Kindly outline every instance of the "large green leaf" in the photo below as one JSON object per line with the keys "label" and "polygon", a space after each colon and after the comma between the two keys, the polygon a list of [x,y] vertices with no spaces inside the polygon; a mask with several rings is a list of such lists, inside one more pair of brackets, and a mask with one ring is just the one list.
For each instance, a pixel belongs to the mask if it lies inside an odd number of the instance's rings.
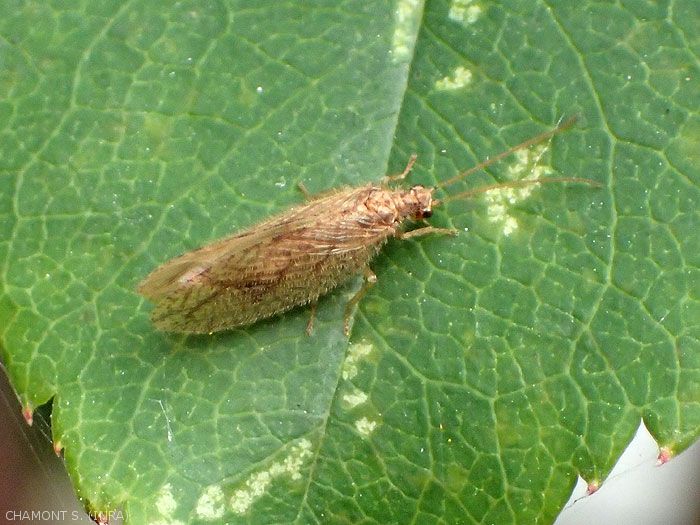
{"label": "large green leaf", "polygon": [[[0,145],[2,292],[0,298],[3,356],[20,399],[31,408],[54,397],[53,428],[78,492],[94,510],[125,509],[132,522],[367,523],[550,523],[569,495],[577,473],[591,481],[603,479],[643,418],[661,445],[680,452],[697,438],[700,425],[700,169],[699,9],[696,1],[603,3],[574,1],[440,2],[399,1],[291,2],[24,2],[4,0],[0,2]],[[206,337],[174,337],[154,331],[148,319],[149,306],[133,289],[151,269],[170,258],[302,200],[295,184],[302,180],[311,191],[378,180],[384,173],[401,170],[412,151],[420,157],[411,179],[433,185],[573,114],[580,115],[576,128],[554,139],[549,149],[523,153],[449,190],[540,172],[597,179],[604,187],[556,184],[450,202],[438,210],[431,223],[458,229],[461,235],[390,242],[373,264],[379,283],[360,303],[349,342],[342,333],[342,312],[359,279],[322,300],[313,336],[303,334],[309,312],[302,308],[242,330]]]}

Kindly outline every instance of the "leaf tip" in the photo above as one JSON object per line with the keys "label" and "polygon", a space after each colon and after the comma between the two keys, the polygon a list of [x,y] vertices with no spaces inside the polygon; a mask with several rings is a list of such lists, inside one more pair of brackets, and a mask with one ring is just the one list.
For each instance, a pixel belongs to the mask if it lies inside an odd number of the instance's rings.
{"label": "leaf tip", "polygon": [[23,407],[22,414],[26,423],[30,426],[34,425],[33,424],[33,410],[30,404],[28,403]]}
{"label": "leaf tip", "polygon": [[657,459],[657,466],[663,465],[671,460],[674,456],[673,452],[670,448],[666,447],[661,447],[658,454]]}

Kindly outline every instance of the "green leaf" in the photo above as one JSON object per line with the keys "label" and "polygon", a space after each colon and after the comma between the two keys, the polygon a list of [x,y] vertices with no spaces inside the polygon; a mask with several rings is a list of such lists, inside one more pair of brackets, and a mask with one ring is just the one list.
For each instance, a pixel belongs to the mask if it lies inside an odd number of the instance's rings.
{"label": "green leaf", "polygon": [[[700,188],[700,76],[697,2],[474,2],[266,2],[2,2],[0,6],[0,211],[2,215],[0,320],[3,358],[22,402],[30,409],[54,397],[53,430],[79,494],[93,510],[124,508],[132,522],[367,523],[551,523],[567,498],[578,474],[590,481],[603,480],[643,419],[660,444],[678,453],[698,438],[700,423]],[[207,337],[176,337],[154,331],[147,317],[151,307],[133,289],[157,264],[303,200],[295,185],[302,181],[313,192],[372,181],[402,169],[411,153],[419,153],[411,180],[433,185],[556,124],[562,116],[579,115],[577,127],[554,138],[547,150],[533,148],[439,192],[441,196],[531,173],[596,179],[603,187],[558,183],[452,201],[438,208],[430,223],[459,230],[457,237],[434,236],[390,242],[372,265],[379,281],[360,303],[349,342],[342,333],[343,308],[360,282],[356,279],[322,299],[313,336],[303,334],[309,312],[302,308],[247,328]]]}

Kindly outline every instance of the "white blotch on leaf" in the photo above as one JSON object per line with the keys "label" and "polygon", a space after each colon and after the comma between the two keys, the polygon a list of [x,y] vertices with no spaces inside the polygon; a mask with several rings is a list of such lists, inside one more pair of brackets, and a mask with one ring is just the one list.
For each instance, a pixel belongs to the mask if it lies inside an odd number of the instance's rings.
{"label": "white blotch on leaf", "polygon": [[343,401],[350,407],[348,408],[353,408],[366,402],[369,396],[364,392],[358,389],[355,389],[351,392],[343,395]]}
{"label": "white blotch on leaf", "polygon": [[512,217],[508,216],[505,221],[503,227],[503,234],[506,236],[510,235],[510,234],[518,228],[518,224],[516,220]]}
{"label": "white blotch on leaf", "polygon": [[311,455],[311,443],[308,439],[303,439],[291,448],[289,455],[284,458],[281,462],[275,462],[267,469],[251,475],[244,483],[244,488],[236,490],[230,499],[230,506],[232,511],[237,514],[242,514],[248,511],[252,504],[263,495],[273,481],[282,476],[288,476],[295,481],[301,479],[301,468],[305,459]]}
{"label": "white blotch on leaf", "polygon": [[363,417],[355,421],[355,427],[357,431],[361,434],[365,436],[369,436],[373,432],[377,426],[377,422],[369,420],[367,417]]}
{"label": "white blotch on leaf", "polygon": [[[487,205],[487,216],[490,221],[501,225],[503,234],[507,236],[519,228],[515,218],[508,214],[508,207],[525,199],[531,195],[537,185],[533,184],[518,188],[499,188],[485,193],[484,200]],[[550,166],[543,166],[538,164],[548,146],[539,145],[530,149],[520,150],[514,154],[516,161],[508,167],[509,180],[537,180],[552,173]],[[524,178],[523,173],[529,173]]]}
{"label": "white blotch on leaf", "polygon": [[472,0],[453,0],[448,16],[452,20],[467,25],[472,24],[478,20],[482,12],[482,8],[477,3]]}
{"label": "white blotch on leaf", "polygon": [[165,483],[158,493],[155,504],[157,514],[159,515],[154,521],[150,522],[153,525],[184,525],[182,521],[173,519],[172,516],[175,512],[177,508],[177,503],[172,491],[172,485],[169,483]]}
{"label": "white blotch on leaf", "polygon": [[395,14],[395,25],[392,43],[392,48],[393,60],[396,62],[405,60],[409,58],[412,52],[414,45],[421,14],[421,2],[418,0],[399,0],[396,7]]}
{"label": "white blotch on leaf", "polygon": [[359,362],[370,354],[372,350],[372,345],[364,343],[356,343],[349,346],[347,356],[343,364],[342,373],[343,379],[348,380],[354,378],[357,374],[358,371],[357,366]]}
{"label": "white blotch on leaf", "polygon": [[462,88],[466,86],[471,82],[472,76],[472,72],[464,67],[458,66],[451,75],[436,81],[435,86],[436,90],[454,90]]}
{"label": "white blotch on leaf", "polygon": [[209,521],[220,519],[224,514],[224,494],[220,486],[216,485],[207,487],[196,503],[196,512],[199,518]]}
{"label": "white blotch on leaf", "polygon": [[156,507],[159,513],[164,516],[171,516],[176,509],[177,504],[172,492],[172,487],[170,483],[166,483],[160,490],[156,502]]}

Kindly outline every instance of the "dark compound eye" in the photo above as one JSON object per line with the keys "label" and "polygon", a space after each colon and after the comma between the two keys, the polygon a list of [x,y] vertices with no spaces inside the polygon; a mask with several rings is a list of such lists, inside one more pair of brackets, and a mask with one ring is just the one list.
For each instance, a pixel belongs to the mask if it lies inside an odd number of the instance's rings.
{"label": "dark compound eye", "polygon": [[428,209],[422,211],[422,217],[425,218],[430,218],[432,215],[432,210]]}

